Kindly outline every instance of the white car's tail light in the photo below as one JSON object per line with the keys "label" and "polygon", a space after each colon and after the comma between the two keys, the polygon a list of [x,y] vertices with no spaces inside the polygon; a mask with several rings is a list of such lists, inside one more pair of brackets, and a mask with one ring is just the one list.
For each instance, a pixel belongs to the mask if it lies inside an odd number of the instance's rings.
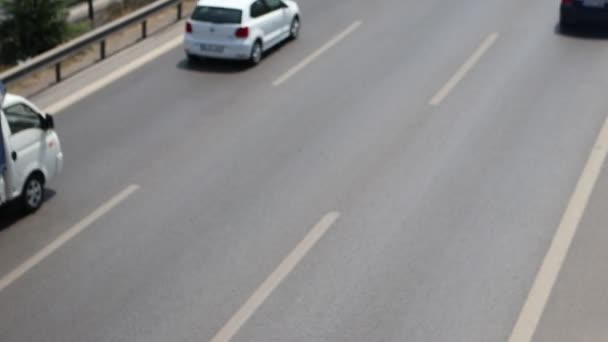
{"label": "white car's tail light", "polygon": [[242,27],[238,29],[237,29],[235,33],[235,36],[238,38],[248,38],[249,36],[249,28],[247,27]]}

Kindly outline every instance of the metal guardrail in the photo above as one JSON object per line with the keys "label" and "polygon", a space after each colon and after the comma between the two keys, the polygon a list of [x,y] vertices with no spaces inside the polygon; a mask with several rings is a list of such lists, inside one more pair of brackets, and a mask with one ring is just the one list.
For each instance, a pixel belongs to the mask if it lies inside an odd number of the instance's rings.
{"label": "metal guardrail", "polygon": [[183,0],[159,0],[151,4],[138,10],[135,12],[115,21],[101,27],[82,36],[57,47],[30,60],[25,63],[0,74],[0,80],[7,84],[14,82],[32,73],[53,65],[55,66],[55,79],[58,84],[62,80],[61,65],[62,61],[74,55],[84,49],[94,44],[100,44],[99,53],[100,60],[106,59],[106,40],[108,36],[122,30],[131,25],[139,23],[141,26],[141,38],[144,39],[148,36],[147,25],[148,18],[162,10],[172,6],[176,6],[176,21],[182,20]]}

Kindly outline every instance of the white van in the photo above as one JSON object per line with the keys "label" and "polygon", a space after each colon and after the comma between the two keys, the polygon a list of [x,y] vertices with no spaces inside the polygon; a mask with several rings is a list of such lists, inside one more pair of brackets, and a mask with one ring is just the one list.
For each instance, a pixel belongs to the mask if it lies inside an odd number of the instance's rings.
{"label": "white van", "polygon": [[60,173],[63,167],[63,155],[59,139],[54,129],[54,122],[52,116],[43,112],[25,98],[7,93],[5,88],[0,82],[0,205],[12,200],[19,200],[27,212],[32,212],[41,207],[43,201],[45,183]]}

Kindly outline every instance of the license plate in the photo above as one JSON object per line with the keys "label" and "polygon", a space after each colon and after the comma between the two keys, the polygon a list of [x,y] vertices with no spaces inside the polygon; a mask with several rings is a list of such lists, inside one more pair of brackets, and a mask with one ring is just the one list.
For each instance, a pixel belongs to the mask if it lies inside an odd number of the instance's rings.
{"label": "license plate", "polygon": [[588,7],[600,8],[605,6],[605,0],[583,0],[583,6]]}
{"label": "license plate", "polygon": [[200,47],[202,51],[219,53],[223,53],[224,49],[224,46],[220,45],[206,44],[201,44]]}

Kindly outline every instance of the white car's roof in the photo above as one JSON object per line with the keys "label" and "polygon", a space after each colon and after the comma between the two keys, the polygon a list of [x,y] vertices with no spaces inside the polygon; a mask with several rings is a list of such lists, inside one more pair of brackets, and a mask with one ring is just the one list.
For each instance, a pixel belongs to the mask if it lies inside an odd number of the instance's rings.
{"label": "white car's roof", "polygon": [[199,6],[222,7],[225,8],[242,9],[241,10],[248,8],[252,4],[254,0],[201,0],[198,3]]}
{"label": "white car's roof", "polygon": [[7,93],[3,103],[2,106],[2,108],[6,108],[16,104],[26,102],[23,97],[16,95],[8,93]]}

